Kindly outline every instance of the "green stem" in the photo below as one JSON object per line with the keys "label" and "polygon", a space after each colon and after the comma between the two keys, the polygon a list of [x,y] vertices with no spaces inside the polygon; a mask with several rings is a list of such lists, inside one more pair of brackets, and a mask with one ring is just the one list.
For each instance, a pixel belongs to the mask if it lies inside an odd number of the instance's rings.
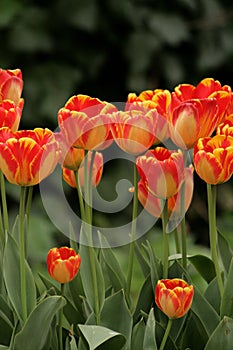
{"label": "green stem", "polygon": [[4,176],[1,170],[0,172],[0,178],[1,196],[2,204],[3,216],[4,232],[7,231],[9,232],[9,224],[8,215],[7,202],[6,198],[5,181]]}
{"label": "green stem", "polygon": [[221,277],[221,273],[218,259],[217,244],[217,239],[216,218],[216,186],[212,186],[209,184],[207,184],[207,192],[208,206],[209,228],[209,235],[210,243],[211,255],[215,268],[216,275],[219,289],[221,297],[223,296],[223,282]]}
{"label": "green stem", "polygon": [[175,243],[176,249],[176,253],[179,254],[181,253],[180,243],[179,238],[178,231],[177,227],[176,227],[173,232],[174,234]]}
{"label": "green stem", "polygon": [[[58,333],[59,343],[59,350],[63,350],[63,346],[62,333],[62,327],[63,311],[63,307],[62,307],[59,312],[59,320],[58,329],[59,335]],[[61,285],[61,291],[60,293],[63,298],[64,292],[64,286],[66,285],[62,284]]]}
{"label": "green stem", "polygon": [[92,279],[94,295],[94,306],[95,310],[96,324],[99,325],[100,323],[100,308],[98,288],[97,273],[95,263],[95,251],[93,246],[92,233],[92,204],[91,206],[92,200],[92,171],[94,162],[95,152],[92,153],[92,159],[90,164],[90,168],[88,170],[88,153],[89,152],[85,151],[84,166],[84,188],[85,210],[85,218],[84,227],[87,234],[88,242],[88,249],[90,262]]}
{"label": "green stem", "polygon": [[20,201],[19,214],[19,234],[20,256],[20,272],[21,292],[22,314],[23,321],[25,321],[27,317],[27,305],[26,284],[26,277],[25,256],[25,209],[26,191],[26,187],[22,186],[21,189]]}
{"label": "green stem", "polygon": [[76,182],[76,187],[78,194],[80,208],[81,218],[84,222],[85,216],[85,209],[84,205],[82,192],[80,184],[78,175],[78,171],[74,171]]}
{"label": "green stem", "polygon": [[132,279],[133,272],[134,258],[135,245],[136,233],[137,216],[138,208],[138,175],[137,170],[136,163],[134,163],[133,181],[134,191],[133,203],[132,216],[131,237],[130,247],[129,252],[129,257],[128,270],[126,286],[126,295],[128,300],[130,300],[130,295]]}
{"label": "green stem", "polygon": [[32,200],[33,192],[33,186],[30,186],[28,189],[28,193],[26,205],[26,211],[27,225],[28,227],[29,223],[30,213]]}
{"label": "green stem", "polygon": [[[182,252],[182,265],[185,270],[187,269],[187,241],[186,232],[185,213],[185,188],[186,182],[184,181],[181,187],[180,208],[180,213],[182,218],[181,223],[181,232]],[[183,150],[184,162],[184,172],[186,167],[188,152],[185,150]]]}
{"label": "green stem", "polygon": [[[163,239],[163,277],[165,280],[168,276],[168,264],[169,250],[169,246],[168,235],[166,231],[166,229],[168,221],[168,211],[167,200],[165,200],[165,202],[162,214],[162,221]],[[162,199],[161,201],[161,207],[163,204]]]}
{"label": "green stem", "polygon": [[159,350],[163,350],[167,341],[171,328],[173,321],[174,320],[169,318],[167,325],[166,330],[163,337]]}

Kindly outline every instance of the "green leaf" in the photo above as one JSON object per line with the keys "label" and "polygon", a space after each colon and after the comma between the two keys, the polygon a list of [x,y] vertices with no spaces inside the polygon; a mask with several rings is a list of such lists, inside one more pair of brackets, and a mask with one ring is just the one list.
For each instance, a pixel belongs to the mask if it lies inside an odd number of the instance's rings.
{"label": "green leaf", "polygon": [[34,349],[38,350],[42,350],[46,342],[48,334],[49,334],[50,326],[54,317],[60,308],[64,307],[65,303],[65,298],[58,296],[50,296],[42,301],[33,311],[30,315],[21,331],[16,335],[15,340],[15,350],[30,350]]}
{"label": "green leaf", "polygon": [[191,309],[197,316],[202,323],[203,326],[209,337],[217,326],[220,320],[219,316],[215,310],[198,290],[199,289],[195,288],[193,301]]}
{"label": "green leaf", "polygon": [[134,317],[134,323],[136,323],[140,317],[141,311],[143,311],[148,314],[150,309],[151,309],[151,306],[154,299],[154,291],[152,287],[151,278],[151,277],[152,276],[148,275],[143,284],[141,288],[137,303],[133,317]]}
{"label": "green leaf", "polygon": [[106,349],[116,350],[120,350],[124,344],[126,340],[124,336],[123,335],[105,327],[93,325],[78,325],[78,326],[84,337],[89,345],[89,349],[91,350],[95,350],[96,349],[101,345],[101,350],[104,349],[104,344]]}
{"label": "green leaf", "polygon": [[5,301],[1,295],[0,297],[0,306],[1,304],[0,311],[0,343],[6,345],[10,343],[10,341],[14,326],[13,325],[14,323],[12,311],[10,309],[8,305]]}
{"label": "green leaf", "polygon": [[130,344],[131,333],[133,321],[129,310],[127,305],[123,291],[119,291],[107,298],[106,299],[102,310],[101,317],[101,325],[111,329],[124,335],[127,340],[127,345]]}
{"label": "green leaf", "polygon": [[187,349],[188,347],[191,349],[199,350],[203,350],[204,347],[209,338],[204,328],[202,323],[196,314],[195,314],[191,311],[190,310],[188,317],[185,328],[184,328],[180,334],[179,345],[181,350],[182,349]]}
{"label": "green leaf", "polygon": [[150,264],[149,259],[147,259],[144,255],[142,251],[142,246],[141,248],[136,240],[135,245],[135,251],[137,259],[139,263],[139,265],[145,278],[147,277],[150,272]]}
{"label": "green leaf", "polygon": [[158,280],[161,279],[162,275],[162,266],[161,262],[156,256],[153,250],[151,243],[148,240],[147,242],[147,246],[145,247],[147,250],[149,258],[151,270],[151,277],[152,285],[155,286]]}
{"label": "green leaf", "polygon": [[188,258],[189,260],[197,270],[200,274],[206,281],[208,283],[210,283],[212,279],[216,276],[214,265],[211,259],[203,255],[196,255],[192,256],[189,256]]}
{"label": "green leaf", "polygon": [[206,289],[204,295],[204,296],[210,304],[210,306],[211,304],[219,315],[220,312],[220,308],[221,298],[218,285],[217,278],[215,277],[209,284]]}
{"label": "green leaf", "polygon": [[216,328],[215,330],[209,339],[204,349],[205,350],[221,349],[228,350],[232,350],[233,338],[233,319],[226,316],[224,316],[224,317]]}
{"label": "green leaf", "polygon": [[[22,318],[22,312],[20,280],[20,266],[19,249],[18,245],[12,236],[8,234],[7,240],[4,252],[3,261],[3,271],[5,283],[8,295],[9,298],[19,318]],[[26,260],[25,262],[26,270],[27,309],[27,315],[35,308],[36,304],[36,288],[34,278],[31,270]]]}
{"label": "green leaf", "polygon": [[226,272],[228,272],[233,254],[232,250],[229,243],[222,233],[221,234],[218,230],[218,245],[219,251],[224,268]]}
{"label": "green leaf", "polygon": [[[105,296],[105,284],[102,269],[97,257],[94,247],[82,245],[80,243],[80,248],[79,253],[82,259],[80,270],[81,277],[84,291],[88,302],[92,309],[96,312],[95,304],[97,299],[99,310],[100,312],[104,304]],[[95,291],[94,282],[92,274],[93,270],[96,278],[97,284],[97,295],[95,295]],[[84,236],[84,232],[81,228],[80,237],[80,241],[86,241],[82,237],[83,234]],[[93,257],[93,262],[92,260]]]}
{"label": "green leaf", "polygon": [[102,248],[101,251],[103,258],[107,268],[108,274],[108,276],[114,290],[115,291],[117,291],[121,289],[125,289],[126,284],[126,280],[122,270],[114,254],[112,248],[108,247],[108,243],[105,237],[100,233],[99,234],[99,238],[102,246],[107,247],[109,248]]}
{"label": "green leaf", "polygon": [[224,289],[222,300],[220,308],[220,315],[222,319],[224,315],[225,316],[233,317],[233,290],[232,286],[233,276],[233,260],[232,258],[231,262],[227,279]]}
{"label": "green leaf", "polygon": [[155,330],[156,324],[154,314],[154,309],[152,308],[149,314],[146,325],[144,338],[143,343],[143,350],[157,350],[157,347],[155,335]]}
{"label": "green leaf", "polygon": [[141,318],[139,322],[134,326],[132,334],[132,343],[131,348],[135,350],[139,350],[143,349],[143,343],[145,331],[145,324],[143,318]]}

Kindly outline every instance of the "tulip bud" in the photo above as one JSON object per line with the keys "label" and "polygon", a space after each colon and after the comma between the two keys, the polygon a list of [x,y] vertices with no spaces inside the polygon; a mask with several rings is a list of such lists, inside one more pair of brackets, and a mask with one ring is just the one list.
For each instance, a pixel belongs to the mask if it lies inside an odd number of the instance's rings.
{"label": "tulip bud", "polygon": [[187,313],[191,306],[193,298],[194,293],[194,289],[192,285],[190,285],[185,281],[181,279],[176,278],[174,279],[167,279],[159,280],[156,286],[155,293],[155,301],[160,310],[161,310],[171,319],[181,318]]}
{"label": "tulip bud", "polygon": [[80,255],[75,252],[72,248],[64,247],[59,248],[53,248],[48,252],[47,259],[47,263],[48,271],[51,277],[60,283],[67,283],[74,279],[78,272],[81,263],[81,259]]}

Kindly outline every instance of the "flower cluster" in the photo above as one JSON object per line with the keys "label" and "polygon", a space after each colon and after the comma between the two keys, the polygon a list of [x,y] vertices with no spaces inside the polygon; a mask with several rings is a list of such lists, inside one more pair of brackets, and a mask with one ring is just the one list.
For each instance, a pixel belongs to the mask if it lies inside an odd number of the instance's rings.
{"label": "flower cluster", "polygon": [[[46,314],[45,324],[32,347],[41,350],[46,348],[54,350],[59,343],[59,349],[86,349],[86,345],[95,350],[114,346],[116,337],[119,341],[117,350],[133,348],[137,341],[136,333],[143,334],[139,348],[164,348],[167,340],[171,349],[186,349],[190,331],[189,321],[195,325],[195,336],[203,336],[202,349],[206,339],[219,332],[216,322],[223,316],[233,316],[226,311],[226,304],[233,296],[229,289],[229,284],[222,279],[221,266],[218,260],[216,220],[216,201],[215,186],[229,180],[233,173],[233,95],[231,87],[211,78],[204,79],[195,86],[190,84],[180,84],[171,91],[159,89],[143,91],[139,94],[129,93],[123,110],[119,110],[114,104],[81,94],[72,96],[58,112],[57,117],[59,131],[54,132],[48,129],[19,130],[24,103],[22,96],[23,82],[21,69],[9,70],[0,69],[0,172],[2,208],[3,219],[0,226],[0,240],[3,257],[3,308],[8,313],[2,318],[12,331],[13,347],[17,349],[30,349],[27,344],[30,327],[35,326],[36,318],[41,321]],[[52,174],[58,165],[61,170],[63,180],[70,186],[77,189],[82,223],[79,242],[75,242],[76,228],[71,227],[70,247],[50,248],[47,257],[47,268],[51,279],[40,276],[45,288],[38,299],[40,287],[36,285],[27,260],[26,235],[29,215],[30,189]],[[92,216],[92,188],[100,183],[104,168],[104,150],[115,144],[133,159],[134,171],[132,225],[127,277],[123,272],[105,237],[98,231],[99,240],[105,243],[106,250],[94,248]],[[191,204],[194,186],[193,171],[207,184],[211,259],[205,258],[213,275],[212,279],[207,277],[206,271],[201,273],[209,284],[206,301],[199,296],[204,309],[211,313],[213,326],[205,327],[200,308],[195,304],[192,312],[195,289],[189,272],[187,258],[200,270],[203,264],[188,256],[186,248],[185,214]],[[137,255],[144,274],[145,280],[135,309],[132,302],[131,287],[135,247],[138,201],[151,216],[162,219],[163,243],[163,260],[156,259],[150,242],[141,249],[137,246]],[[17,239],[12,233],[9,224],[4,188],[4,177],[8,182],[21,187],[19,215],[14,225],[19,227]],[[176,239],[178,262],[169,257],[168,227],[170,222]],[[176,336],[168,336],[173,319],[184,317]],[[51,341],[49,330],[56,326],[55,314],[60,309],[55,341]],[[212,288],[217,294],[216,310],[208,305]],[[9,277],[9,262],[15,259],[17,272]],[[226,278],[233,275],[228,256]],[[119,311],[120,326],[110,323]],[[143,292],[151,297],[151,281],[154,296],[145,303]],[[181,250],[179,244],[177,227],[181,228]],[[162,312],[169,318],[166,331]],[[92,339],[96,331],[98,342]],[[13,287],[14,279],[18,283],[17,288]],[[191,316],[185,318],[191,308]],[[78,316],[71,315],[74,309]],[[19,289],[19,297],[14,293]],[[156,324],[156,331],[151,327]]]}

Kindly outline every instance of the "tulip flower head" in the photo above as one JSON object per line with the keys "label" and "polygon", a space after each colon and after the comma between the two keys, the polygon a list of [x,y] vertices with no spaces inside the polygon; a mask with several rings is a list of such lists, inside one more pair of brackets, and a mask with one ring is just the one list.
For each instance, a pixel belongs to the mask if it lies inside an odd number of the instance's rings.
{"label": "tulip flower head", "polygon": [[7,127],[11,129],[13,131],[17,131],[18,129],[22,113],[22,108],[18,106],[16,106],[14,102],[10,100],[5,100],[1,103],[0,104],[0,127]]}
{"label": "tulip flower head", "polygon": [[174,279],[164,279],[158,281],[155,290],[155,301],[159,309],[171,319],[181,318],[188,312],[192,304],[193,297],[194,293],[194,289],[192,285],[190,285],[185,281],[181,279],[176,278]]}
{"label": "tulip flower head", "polygon": [[176,151],[171,151],[163,147],[157,147],[153,150],[149,150],[145,155],[139,156],[136,160],[136,165],[140,176],[145,185],[150,193],[155,196],[162,199],[166,199],[170,197],[175,195],[179,190],[184,180],[185,173],[184,172],[184,160],[182,152],[180,150]]}
{"label": "tulip flower head", "polygon": [[79,270],[81,262],[81,258],[79,254],[77,254],[72,248],[64,247],[59,248],[53,248],[49,250],[47,257],[47,263],[48,271],[51,277],[55,280],[62,284],[67,283],[73,280],[77,274]]}
{"label": "tulip flower head", "polygon": [[52,132],[48,129],[37,128],[33,130],[24,130],[12,132],[7,128],[0,128],[0,159],[1,169],[8,181],[14,184],[22,186],[29,186],[36,185],[51,173],[52,173],[56,166],[59,158],[59,151],[58,144]]}
{"label": "tulip flower head", "polygon": [[4,101],[5,100],[10,100],[14,102],[17,107],[21,101],[21,97],[23,86],[22,73],[20,69],[8,70],[6,70],[0,69],[0,103]]}
{"label": "tulip flower head", "polygon": [[84,95],[78,95],[70,98],[67,102],[64,107],[59,110],[58,115],[58,122],[62,136],[66,141],[67,145],[88,150],[102,150],[109,146],[113,141],[110,128],[111,122],[109,113],[117,110],[116,107],[109,103],[101,101],[101,100]]}
{"label": "tulip flower head", "polygon": [[223,183],[229,180],[232,175],[233,169],[233,137],[225,135],[216,135],[211,138],[203,138],[199,139],[197,144],[194,149],[194,166],[197,173],[206,183],[214,185],[218,184]]}

